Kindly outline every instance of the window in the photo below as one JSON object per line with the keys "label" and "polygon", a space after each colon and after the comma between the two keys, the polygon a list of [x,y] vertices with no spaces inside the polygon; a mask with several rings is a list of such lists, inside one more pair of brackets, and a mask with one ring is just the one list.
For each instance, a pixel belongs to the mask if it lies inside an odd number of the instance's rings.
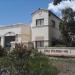
{"label": "window", "polygon": [[44,19],[37,19],[36,22],[36,26],[39,26],[44,25]]}
{"label": "window", "polygon": [[65,53],[68,53],[68,50],[64,50]]}
{"label": "window", "polygon": [[53,20],[51,20],[52,27],[55,27],[55,21]]}
{"label": "window", "polygon": [[63,51],[59,50],[56,50],[57,53],[61,53]]}
{"label": "window", "polygon": [[11,47],[11,42],[15,41],[15,36],[5,36],[5,47]]}
{"label": "window", "polygon": [[36,48],[39,47],[44,47],[44,41],[37,41],[35,42]]}

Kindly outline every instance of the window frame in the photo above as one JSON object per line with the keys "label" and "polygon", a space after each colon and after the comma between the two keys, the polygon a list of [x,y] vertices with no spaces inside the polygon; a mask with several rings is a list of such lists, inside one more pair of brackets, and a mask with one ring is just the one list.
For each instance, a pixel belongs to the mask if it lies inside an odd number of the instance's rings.
{"label": "window frame", "polygon": [[[35,44],[36,48],[39,47],[44,47],[44,40],[39,40],[41,41],[35,41]],[[39,44],[39,45],[38,46],[38,44]]]}
{"label": "window frame", "polygon": [[[36,19],[36,26],[40,26],[44,25],[44,18],[40,18],[42,19]],[[38,25],[38,23],[39,23],[39,24]]]}

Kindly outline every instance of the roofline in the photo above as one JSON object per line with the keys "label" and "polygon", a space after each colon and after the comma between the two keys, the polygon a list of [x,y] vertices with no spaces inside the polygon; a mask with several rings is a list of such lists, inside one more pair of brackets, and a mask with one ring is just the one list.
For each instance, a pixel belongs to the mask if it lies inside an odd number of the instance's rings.
{"label": "roofline", "polygon": [[17,23],[19,24],[14,24],[2,26],[0,26],[0,29],[2,29],[14,27],[26,26],[31,26],[29,24],[25,24]]}
{"label": "roofline", "polygon": [[60,18],[52,12],[53,11],[48,10],[50,13],[62,21],[62,19]]}
{"label": "roofline", "polygon": [[38,8],[38,9],[32,12],[32,15],[38,11],[39,10],[49,11],[47,10],[49,9]]}
{"label": "roofline", "polygon": [[42,10],[47,11],[56,17],[62,21],[62,19],[60,18],[51,11],[47,9],[40,8],[36,10],[32,13],[32,15],[38,11],[38,10]]}

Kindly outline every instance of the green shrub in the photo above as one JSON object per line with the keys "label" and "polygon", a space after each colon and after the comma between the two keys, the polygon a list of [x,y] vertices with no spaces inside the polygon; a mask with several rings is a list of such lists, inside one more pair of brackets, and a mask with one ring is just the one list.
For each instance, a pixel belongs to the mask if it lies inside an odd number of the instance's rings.
{"label": "green shrub", "polygon": [[0,57],[8,55],[7,54],[7,52],[5,48],[3,48],[0,44]]}
{"label": "green shrub", "polygon": [[39,54],[37,50],[28,50],[28,48],[23,46],[22,44],[18,44],[12,52],[13,53],[8,54],[6,57],[0,58],[0,69],[1,67],[0,71],[3,70],[4,70],[4,71],[9,73],[9,75],[57,75],[58,73],[58,69],[57,71],[56,67],[53,66],[48,57],[40,53]]}

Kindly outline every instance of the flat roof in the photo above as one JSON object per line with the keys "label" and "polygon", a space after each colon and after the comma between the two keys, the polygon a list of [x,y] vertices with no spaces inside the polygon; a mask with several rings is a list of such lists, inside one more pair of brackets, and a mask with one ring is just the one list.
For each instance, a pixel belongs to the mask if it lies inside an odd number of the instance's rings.
{"label": "flat roof", "polygon": [[31,26],[28,24],[17,23],[17,24],[6,25],[2,26],[1,24],[0,29],[10,28],[15,27],[27,26]]}

